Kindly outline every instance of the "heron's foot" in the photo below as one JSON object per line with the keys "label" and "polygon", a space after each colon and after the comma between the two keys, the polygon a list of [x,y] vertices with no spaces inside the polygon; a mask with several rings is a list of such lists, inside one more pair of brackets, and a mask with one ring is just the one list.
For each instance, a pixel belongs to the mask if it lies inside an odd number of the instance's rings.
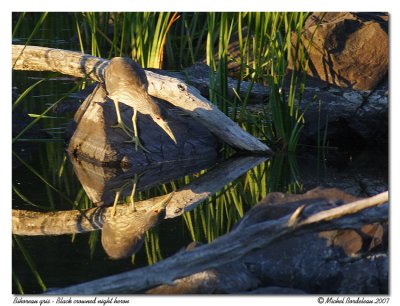
{"label": "heron's foot", "polygon": [[127,135],[130,138],[132,138],[134,134],[133,135],[133,131],[129,128],[122,122],[118,122],[118,123],[110,127],[115,128],[119,128],[123,130]]}
{"label": "heron's foot", "polygon": [[135,144],[135,149],[137,152],[138,148],[139,148],[143,150],[144,152],[149,153],[151,152],[148,150],[142,145],[138,136],[134,136],[133,135],[132,140],[128,141],[125,142],[131,142]]}

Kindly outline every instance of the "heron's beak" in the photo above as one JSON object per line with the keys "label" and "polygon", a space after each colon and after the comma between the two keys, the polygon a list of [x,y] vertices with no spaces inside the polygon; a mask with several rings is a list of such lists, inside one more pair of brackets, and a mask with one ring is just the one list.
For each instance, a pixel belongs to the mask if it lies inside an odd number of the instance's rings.
{"label": "heron's beak", "polygon": [[171,130],[167,122],[161,119],[157,120],[154,121],[168,134],[168,135],[173,141],[176,145],[177,143],[177,142],[174,135]]}

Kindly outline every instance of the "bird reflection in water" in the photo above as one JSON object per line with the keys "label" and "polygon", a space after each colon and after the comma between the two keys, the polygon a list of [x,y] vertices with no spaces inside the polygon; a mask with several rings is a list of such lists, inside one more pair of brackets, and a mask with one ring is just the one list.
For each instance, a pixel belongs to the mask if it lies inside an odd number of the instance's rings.
{"label": "bird reflection in water", "polygon": [[106,219],[103,225],[101,239],[102,244],[104,249],[110,258],[115,259],[120,259],[129,257],[139,251],[143,244],[145,233],[164,219],[166,207],[174,194],[173,192],[151,207],[135,210],[121,208],[117,214],[112,213],[110,218]]}

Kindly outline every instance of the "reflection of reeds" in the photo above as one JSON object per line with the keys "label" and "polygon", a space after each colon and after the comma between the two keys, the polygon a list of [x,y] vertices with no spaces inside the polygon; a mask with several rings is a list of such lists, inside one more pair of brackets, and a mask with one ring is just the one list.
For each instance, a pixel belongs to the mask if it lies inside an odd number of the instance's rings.
{"label": "reflection of reeds", "polygon": [[301,179],[297,164],[296,155],[288,153],[290,154],[277,154],[274,158],[270,160],[267,182],[267,191],[272,192],[279,191],[291,193],[297,193],[301,192],[303,188]]}
{"label": "reflection of reeds", "polygon": [[[254,188],[253,181],[255,172],[259,173],[259,169],[264,167],[265,163],[254,168],[238,179],[228,184],[220,191],[205,201],[191,212],[186,212],[183,218],[191,237],[193,241],[203,242],[204,241],[211,242],[216,238],[230,231],[233,225],[243,217],[245,211],[258,201],[263,195],[259,192],[263,189]],[[256,184],[262,184],[262,179]]]}
{"label": "reflection of reeds", "polygon": [[[42,278],[39,273],[38,269],[37,269],[35,264],[28,252],[20,240],[17,236],[13,236],[13,245],[16,244],[20,252],[22,253],[23,257],[28,265],[38,284],[43,291],[47,290],[46,286]],[[14,272],[13,277],[16,282],[18,289],[23,294],[23,290],[22,285],[18,278],[18,277]]]}
{"label": "reflection of reeds", "polygon": [[12,278],[17,288],[19,294],[24,294],[24,291],[21,283],[19,278],[15,272],[13,270],[12,272]]}
{"label": "reflection of reeds", "polygon": [[192,240],[200,242],[205,241],[209,243],[218,237],[229,232],[234,224],[238,222],[243,216],[245,212],[267,195],[270,192],[279,191],[283,191],[291,193],[297,193],[302,191],[302,185],[297,167],[296,160],[294,155],[278,155],[255,167],[241,177],[225,186],[222,190],[206,200],[194,210],[191,212],[186,212],[183,219]]}
{"label": "reflection of reeds", "polygon": [[162,259],[161,250],[160,251],[159,240],[159,236],[157,230],[158,229],[152,229],[145,234],[145,247],[147,259],[148,264],[151,265],[157,262]]}

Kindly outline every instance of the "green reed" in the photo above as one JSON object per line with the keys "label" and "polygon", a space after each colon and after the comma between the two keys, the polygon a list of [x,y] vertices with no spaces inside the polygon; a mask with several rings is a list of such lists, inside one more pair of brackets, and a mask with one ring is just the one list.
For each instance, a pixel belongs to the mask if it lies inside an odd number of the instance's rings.
{"label": "green reed", "polygon": [[146,253],[148,265],[150,265],[154,264],[159,261],[163,259],[161,252],[159,244],[159,235],[156,229],[153,229],[145,233],[145,241],[144,246]]}
{"label": "green reed", "polygon": [[[250,89],[246,97],[241,97],[237,94],[240,88],[241,80],[248,80],[265,84],[270,88],[269,104],[264,107],[270,111],[272,119],[269,141],[280,143],[280,148],[286,151],[295,151],[304,123],[304,113],[300,113],[300,105],[305,82],[304,73],[308,68],[305,48],[301,43],[300,38],[307,13],[283,13],[253,12],[251,13],[207,13],[207,37],[206,60],[210,68],[210,101],[218,105],[221,110],[228,114],[228,108],[233,107],[232,118],[238,119],[242,126],[248,126],[255,125],[258,130],[264,130],[246,111]],[[234,35],[237,39],[237,47],[239,54],[235,55],[235,60],[239,67],[239,72],[234,76],[239,80],[233,101],[229,98],[227,92],[228,62],[232,59],[229,48],[229,41]],[[284,84],[289,62],[295,63],[288,86]],[[294,32],[298,38],[293,42],[292,37]],[[239,109],[239,118],[235,116]],[[287,94],[282,88],[287,88]],[[235,35],[232,34],[235,29]]]}
{"label": "green reed", "polygon": [[[17,236],[13,236],[13,244],[15,243],[29,267],[31,271],[42,291],[46,291],[48,289],[47,288],[36,266],[28,252],[23,244]],[[14,279],[20,291],[22,291],[22,285],[16,274],[15,275],[15,279]]]}
{"label": "green reed", "polygon": [[17,274],[13,271],[12,272],[12,279],[14,282],[17,288],[19,294],[24,294],[24,290],[20,280]]}
{"label": "green reed", "polygon": [[167,36],[166,49],[165,53],[168,64],[166,67],[170,69],[181,69],[192,65],[197,61],[204,57],[204,53],[207,31],[207,27],[205,26],[207,18],[206,14],[183,12],[178,14],[180,17],[172,26]]}
{"label": "green reed", "polygon": [[[245,212],[266,195],[266,188],[261,187],[266,181],[266,170],[265,163],[262,163],[245,174],[222,188],[219,192],[205,200],[191,212],[186,212],[183,219],[192,240],[195,241],[203,241],[210,242],[220,236],[229,232],[235,224],[243,217]],[[254,185],[254,180],[258,181]]]}

